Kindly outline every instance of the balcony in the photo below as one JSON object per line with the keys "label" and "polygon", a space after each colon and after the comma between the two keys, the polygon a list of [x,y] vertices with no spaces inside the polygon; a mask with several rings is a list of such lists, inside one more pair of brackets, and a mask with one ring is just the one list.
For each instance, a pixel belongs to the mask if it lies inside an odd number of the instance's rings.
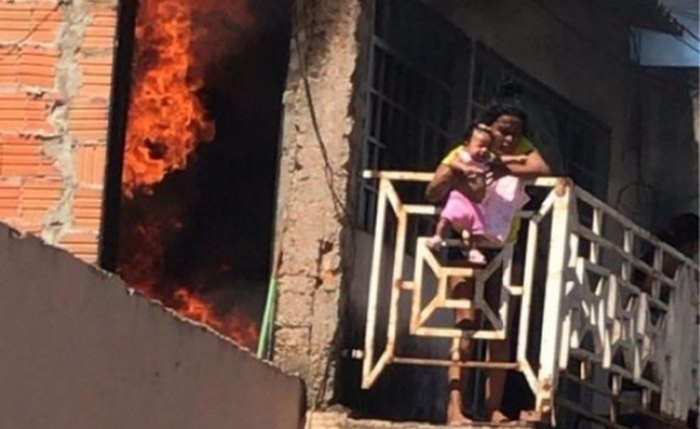
{"label": "balcony", "polygon": [[[571,427],[584,419],[607,427],[622,428],[630,415],[656,427],[684,427],[689,414],[698,410],[698,338],[699,332],[698,265],[567,179],[541,178],[530,183],[543,197],[536,206],[520,213],[526,238],[493,250],[494,255],[484,267],[450,264],[426,246],[427,236],[408,235],[408,224],[416,218],[433,218],[439,209],[431,205],[405,202],[400,192],[402,182],[428,183],[433,173],[366,171],[363,177],[378,181],[378,196],[363,348],[352,351],[354,357],[362,360],[362,389],[371,389],[388,365],[441,366],[520,371],[534,399],[534,407],[520,414],[523,420],[546,423],[558,427]],[[401,354],[402,331],[410,336],[451,342],[451,350],[457,350],[461,338],[489,341],[512,341],[515,345],[515,359],[503,362],[484,359],[462,360],[454,353],[442,359]],[[482,326],[469,331],[435,322],[437,312],[472,308],[484,316]],[[456,299],[450,295],[450,281],[455,278],[473,279],[475,293],[472,299]],[[496,304],[486,299],[485,290],[501,285]],[[515,323],[519,326],[517,338],[512,338],[511,327]],[[669,260],[675,268],[668,272]]]}

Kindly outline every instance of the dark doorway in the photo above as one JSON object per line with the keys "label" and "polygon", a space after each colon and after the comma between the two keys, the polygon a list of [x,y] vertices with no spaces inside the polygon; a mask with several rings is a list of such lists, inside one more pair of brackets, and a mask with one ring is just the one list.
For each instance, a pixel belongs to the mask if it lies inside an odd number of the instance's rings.
{"label": "dark doorway", "polygon": [[243,0],[167,1],[143,0],[137,4],[122,1],[120,8],[119,45],[115,67],[105,202],[100,260],[103,267],[121,275],[131,286],[192,318],[197,319],[248,347],[255,347],[270,273],[281,104],[288,63],[292,0],[247,1]]}

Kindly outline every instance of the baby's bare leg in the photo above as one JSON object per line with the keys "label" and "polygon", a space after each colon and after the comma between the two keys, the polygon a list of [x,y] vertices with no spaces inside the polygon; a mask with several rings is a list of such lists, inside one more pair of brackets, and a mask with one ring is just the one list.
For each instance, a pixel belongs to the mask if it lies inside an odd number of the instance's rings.
{"label": "baby's bare leg", "polygon": [[435,236],[437,236],[443,239],[446,238],[448,230],[449,230],[451,226],[449,220],[441,217],[438,222],[436,229]]}
{"label": "baby's bare leg", "polygon": [[428,243],[429,247],[435,248],[439,245],[441,241],[447,237],[447,234],[451,226],[449,220],[441,217],[438,222],[436,229],[435,234]]}

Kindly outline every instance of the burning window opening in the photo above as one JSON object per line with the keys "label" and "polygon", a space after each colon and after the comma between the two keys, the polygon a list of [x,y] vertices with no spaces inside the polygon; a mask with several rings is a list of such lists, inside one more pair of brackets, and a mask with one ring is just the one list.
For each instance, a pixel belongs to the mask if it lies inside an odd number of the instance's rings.
{"label": "burning window opening", "polygon": [[110,152],[101,261],[103,267],[116,271],[127,283],[187,317],[203,323],[252,350],[256,345],[270,268],[281,100],[289,54],[290,2],[249,2],[245,0],[142,0],[134,11],[127,6],[120,9],[120,58],[129,64],[117,64],[111,130]]}

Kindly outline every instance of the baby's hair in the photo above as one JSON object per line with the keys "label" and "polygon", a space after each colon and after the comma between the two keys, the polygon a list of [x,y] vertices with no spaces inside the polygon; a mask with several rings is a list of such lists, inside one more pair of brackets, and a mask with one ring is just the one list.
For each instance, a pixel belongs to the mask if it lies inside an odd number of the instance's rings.
{"label": "baby's hair", "polygon": [[469,126],[465,132],[463,138],[464,142],[470,140],[475,130],[479,130],[488,133],[493,139],[493,133],[487,125],[482,122],[472,122]]}

